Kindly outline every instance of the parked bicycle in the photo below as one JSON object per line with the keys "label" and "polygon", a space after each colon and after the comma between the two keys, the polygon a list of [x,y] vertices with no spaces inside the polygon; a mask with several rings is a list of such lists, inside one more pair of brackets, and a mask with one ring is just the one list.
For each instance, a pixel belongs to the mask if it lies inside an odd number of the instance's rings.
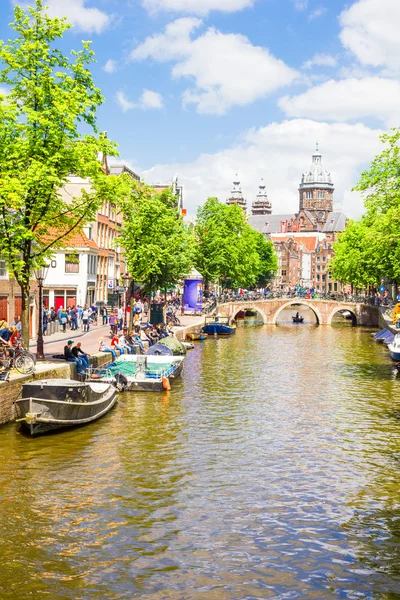
{"label": "parked bicycle", "polygon": [[166,315],[166,320],[168,325],[170,323],[174,326],[180,326],[181,324],[179,319],[176,315],[175,313],[170,313]]}
{"label": "parked bicycle", "polygon": [[3,367],[7,372],[14,368],[21,374],[30,374],[34,372],[36,357],[30,352],[24,349],[22,345],[19,342],[18,345],[13,347],[4,345],[0,345],[0,367]]}

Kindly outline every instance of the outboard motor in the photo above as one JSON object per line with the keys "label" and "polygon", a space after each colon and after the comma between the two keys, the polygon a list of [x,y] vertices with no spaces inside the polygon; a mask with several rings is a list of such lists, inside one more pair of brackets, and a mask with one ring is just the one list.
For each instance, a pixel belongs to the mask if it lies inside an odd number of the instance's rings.
{"label": "outboard motor", "polygon": [[127,378],[123,373],[119,372],[115,374],[115,386],[118,392],[122,392],[126,390],[128,386],[128,382],[129,383]]}

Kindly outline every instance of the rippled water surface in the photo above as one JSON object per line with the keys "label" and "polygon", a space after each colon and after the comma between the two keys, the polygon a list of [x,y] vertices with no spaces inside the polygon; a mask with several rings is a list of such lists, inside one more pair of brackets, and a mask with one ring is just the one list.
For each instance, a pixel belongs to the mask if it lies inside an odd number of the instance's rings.
{"label": "rippled water surface", "polygon": [[181,600],[380,598],[389,600],[400,597],[400,386],[385,348],[374,344],[368,331],[349,327],[301,326],[239,328],[233,339],[208,339],[188,354],[185,374],[169,394],[124,394],[111,414],[91,426],[33,440],[17,433],[14,424],[0,429],[1,465],[0,541],[1,545],[0,598],[101,599],[135,598]]}

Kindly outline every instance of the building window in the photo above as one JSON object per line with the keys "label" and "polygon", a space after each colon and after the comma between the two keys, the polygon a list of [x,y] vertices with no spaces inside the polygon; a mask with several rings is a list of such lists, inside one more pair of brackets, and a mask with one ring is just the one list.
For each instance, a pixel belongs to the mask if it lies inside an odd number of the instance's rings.
{"label": "building window", "polygon": [[311,191],[307,191],[306,194],[306,199],[312,199],[312,193]]}
{"label": "building window", "polygon": [[326,282],[324,281],[326,281],[326,276],[324,273],[322,276],[322,281]]}
{"label": "building window", "polygon": [[332,283],[329,283],[328,286],[329,293],[330,292],[332,291]]}
{"label": "building window", "polygon": [[320,267],[319,264],[317,267],[317,271],[320,271]]}
{"label": "building window", "polygon": [[317,263],[321,262],[320,261],[320,259],[319,255],[316,259]]}
{"label": "building window", "polygon": [[320,280],[320,276],[318,273],[316,277],[317,281],[318,283]]}
{"label": "building window", "polygon": [[323,191],[319,191],[318,194],[318,199],[324,199],[325,197],[325,192]]}
{"label": "building window", "polygon": [[282,270],[282,276],[285,277],[286,277],[286,270]]}
{"label": "building window", "polygon": [[322,258],[323,263],[324,262],[326,262],[326,258],[324,255]]}
{"label": "building window", "polygon": [[3,277],[7,277],[7,273],[6,264],[4,260],[0,260],[0,277],[5,278]]}
{"label": "building window", "polygon": [[79,273],[79,255],[75,253],[71,254],[66,254],[65,257],[65,273]]}
{"label": "building window", "polygon": [[334,284],[334,290],[335,292],[338,291],[338,285],[336,281]]}

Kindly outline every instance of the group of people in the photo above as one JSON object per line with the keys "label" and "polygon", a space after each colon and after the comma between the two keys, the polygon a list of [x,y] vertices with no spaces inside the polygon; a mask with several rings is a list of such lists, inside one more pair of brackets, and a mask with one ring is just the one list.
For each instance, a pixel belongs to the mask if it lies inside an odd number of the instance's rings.
{"label": "group of people", "polygon": [[99,338],[99,352],[107,352],[111,354],[114,360],[117,358],[117,350],[122,354],[126,350],[128,354],[136,354],[145,352],[145,343],[147,342],[150,347],[161,339],[168,336],[173,335],[173,328],[171,324],[167,326],[162,324],[155,326],[148,322],[145,328],[141,329],[140,325],[136,325],[133,329],[129,331],[125,328],[118,336],[118,332],[113,332],[111,341],[109,346],[106,345],[103,337]]}
{"label": "group of people", "polygon": [[16,315],[13,322],[10,325],[5,318],[0,318],[0,345],[12,347],[17,345],[19,338],[21,337],[22,325],[20,318]]}
{"label": "group of people", "polygon": [[97,322],[97,307],[95,306],[83,305],[85,306],[73,306],[66,308],[62,306],[56,311],[54,307],[46,308],[43,309],[43,333],[47,332],[48,323],[58,321],[58,322],[64,333],[65,333],[68,327],[72,332],[81,328],[85,331],[89,332],[91,322]]}

